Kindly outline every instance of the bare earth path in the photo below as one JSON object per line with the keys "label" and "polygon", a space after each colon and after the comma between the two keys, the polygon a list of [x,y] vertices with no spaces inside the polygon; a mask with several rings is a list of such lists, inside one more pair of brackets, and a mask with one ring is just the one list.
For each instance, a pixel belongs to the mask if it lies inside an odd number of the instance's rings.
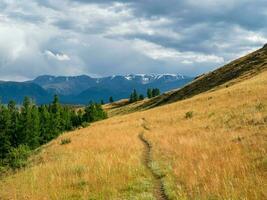
{"label": "bare earth path", "polygon": [[[144,145],[144,151],[143,158],[145,166],[148,168],[152,175],[154,179],[154,193],[157,200],[169,200],[169,199],[164,189],[163,180],[162,181],[163,176],[158,175],[153,169],[151,166],[152,160],[152,144],[145,138],[144,133],[143,131],[140,135],[139,133],[139,138],[142,142]],[[143,124],[141,125],[145,128],[143,129],[149,130],[149,129],[146,125],[146,121],[147,120],[143,119]]]}

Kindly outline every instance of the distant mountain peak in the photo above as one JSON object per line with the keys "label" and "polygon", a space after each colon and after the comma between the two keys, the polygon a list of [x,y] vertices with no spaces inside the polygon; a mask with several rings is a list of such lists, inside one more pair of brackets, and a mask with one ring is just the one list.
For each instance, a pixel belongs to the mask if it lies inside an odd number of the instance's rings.
{"label": "distant mountain peak", "polygon": [[134,88],[141,94],[146,94],[147,88],[159,88],[162,92],[178,88],[192,80],[193,78],[184,76],[180,74],[135,74],[131,74],[123,75],[117,75],[95,78],[87,75],[73,76],[64,76],[42,75],[30,81],[13,84],[14,89],[9,86],[6,82],[0,82],[0,96],[3,95],[11,98],[11,96],[7,94],[12,94],[14,90],[19,90],[19,88],[23,86],[24,90],[13,94],[15,99],[19,102],[23,101],[24,94],[29,94],[29,96],[36,97],[38,103],[48,103],[53,95],[56,94],[60,95],[61,101],[65,103],[86,104],[91,100],[99,102],[102,98],[106,102],[111,95],[115,99],[127,98]]}
{"label": "distant mountain peak", "polygon": [[186,77],[180,74],[174,74],[166,73],[164,74],[129,74],[124,76],[126,80],[132,81],[134,80],[142,82],[143,84],[147,84],[157,80],[163,79],[175,80],[181,80],[186,78]]}

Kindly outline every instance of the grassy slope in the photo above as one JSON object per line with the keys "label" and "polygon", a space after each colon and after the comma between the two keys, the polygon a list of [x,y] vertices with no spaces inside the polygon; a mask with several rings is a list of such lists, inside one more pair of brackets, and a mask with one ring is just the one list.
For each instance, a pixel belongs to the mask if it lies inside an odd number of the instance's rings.
{"label": "grassy slope", "polygon": [[[33,157],[32,166],[2,180],[0,184],[0,199],[117,199],[153,199],[153,179],[142,163],[143,144],[138,138],[138,134],[143,132],[153,145],[153,168],[166,175],[164,179],[167,192],[174,199],[266,199],[266,171],[267,163],[266,150],[267,144],[266,140],[267,134],[267,71],[253,78],[224,89],[198,95],[192,98],[150,110],[112,118],[94,124],[90,127],[65,134],[41,149],[40,153]],[[65,145],[59,145],[62,137],[71,137],[72,143]],[[193,111],[193,117],[189,119],[184,119],[187,111]]]}
{"label": "grassy slope", "polygon": [[125,104],[125,101],[120,102],[119,104],[114,105],[108,105],[107,108],[110,116],[121,114],[126,114],[140,110],[144,110],[158,106],[168,104],[179,100],[186,99],[201,93],[211,90],[215,90],[219,89],[223,87],[228,87],[234,84],[250,78],[258,74],[267,69],[267,46],[264,47],[241,58],[237,59],[222,67],[218,69],[207,74],[201,76],[192,82],[188,84],[182,88],[178,90],[174,90],[163,94],[157,97],[132,104]]}

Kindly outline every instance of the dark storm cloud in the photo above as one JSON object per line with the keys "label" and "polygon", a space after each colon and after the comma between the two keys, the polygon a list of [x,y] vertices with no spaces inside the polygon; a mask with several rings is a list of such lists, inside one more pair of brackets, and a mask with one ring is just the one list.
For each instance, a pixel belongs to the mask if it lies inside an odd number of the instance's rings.
{"label": "dark storm cloud", "polygon": [[267,0],[204,0],[200,1],[190,0],[120,0],[115,1],[103,0],[28,0],[14,1],[2,0],[0,4],[0,79],[17,79],[30,78],[42,74],[75,75],[84,73],[98,76],[115,74],[136,73],[183,73],[189,75],[195,75],[215,68],[230,60],[262,46],[267,40]]}
{"label": "dark storm cloud", "polygon": [[[196,1],[179,0],[170,0],[166,1],[158,0],[120,0],[115,2],[127,3],[133,10],[136,17],[143,17],[147,18],[160,17],[165,17],[172,20],[172,22],[167,28],[182,35],[182,38],[178,39],[169,38],[167,34],[165,36],[159,35],[152,35],[140,33],[120,35],[120,37],[135,38],[144,39],[165,46],[185,51],[192,51],[205,52],[216,51],[214,44],[207,45],[212,39],[219,40],[216,42],[220,43],[220,40],[224,40],[223,36],[228,37],[227,31],[231,33],[234,26],[239,26],[245,30],[261,32],[265,37],[267,32],[263,29],[267,26],[267,1],[263,0],[227,0],[223,1],[217,0],[205,0],[200,3]],[[74,1],[86,4],[99,3],[107,5],[114,1],[104,0],[71,0]],[[244,46],[249,45],[252,47],[258,46],[259,44],[243,44]]]}

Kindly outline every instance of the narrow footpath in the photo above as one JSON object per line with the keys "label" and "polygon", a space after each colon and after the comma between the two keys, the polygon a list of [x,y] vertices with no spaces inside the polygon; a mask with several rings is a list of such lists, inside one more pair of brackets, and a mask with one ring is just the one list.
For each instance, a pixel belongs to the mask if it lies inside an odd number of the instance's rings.
{"label": "narrow footpath", "polygon": [[[163,177],[158,175],[153,169],[151,166],[152,160],[152,144],[145,138],[144,133],[143,131],[140,135],[139,133],[139,138],[142,142],[144,145],[144,150],[143,157],[144,165],[148,168],[152,175],[154,179],[154,194],[157,200],[169,200],[168,196],[166,194],[164,187],[163,181]],[[147,120],[143,119],[143,123],[142,125],[145,130],[149,130],[149,129],[146,125],[146,121]]]}

